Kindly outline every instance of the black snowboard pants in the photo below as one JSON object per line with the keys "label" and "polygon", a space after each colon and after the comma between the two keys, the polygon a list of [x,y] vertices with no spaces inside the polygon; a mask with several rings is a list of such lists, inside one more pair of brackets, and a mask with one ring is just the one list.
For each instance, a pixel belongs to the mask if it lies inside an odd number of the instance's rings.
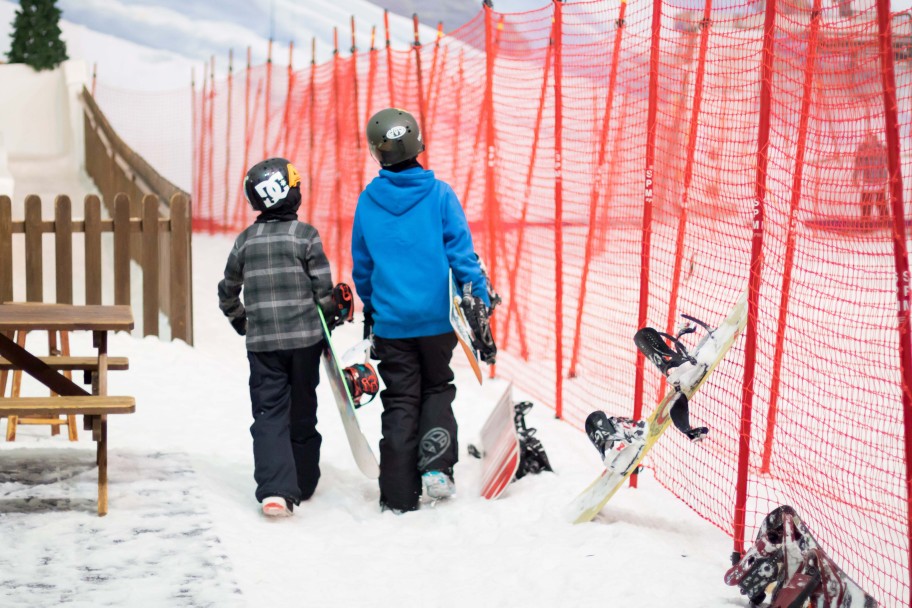
{"label": "black snowboard pants", "polygon": [[450,472],[458,460],[457,425],[452,407],[456,392],[453,373],[449,365],[457,341],[454,333],[403,339],[388,339],[374,337],[375,353],[380,360],[379,373],[386,387],[381,393],[383,408],[380,447],[380,501],[393,509],[404,511],[416,509],[421,491],[421,474],[426,471],[443,470]]}
{"label": "black snowboard pants", "polygon": [[319,382],[319,370],[322,342],[313,346],[297,349],[262,352],[248,352],[250,371],[249,383],[253,420],[250,430],[253,440],[254,464],[254,478],[257,484],[256,497],[259,502],[270,496],[281,496],[297,504],[311,497],[315,490],[320,476],[319,460],[322,438],[317,429],[317,403],[316,388]]}

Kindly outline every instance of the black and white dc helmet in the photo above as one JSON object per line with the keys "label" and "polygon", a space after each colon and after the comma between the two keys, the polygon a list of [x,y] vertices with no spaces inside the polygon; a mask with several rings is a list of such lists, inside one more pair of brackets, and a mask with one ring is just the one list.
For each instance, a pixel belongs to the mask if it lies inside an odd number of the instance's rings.
{"label": "black and white dc helmet", "polygon": [[367,125],[366,134],[371,155],[381,166],[388,167],[417,157],[425,148],[419,124],[409,112],[395,108],[388,108],[378,112],[371,117]]}
{"label": "black and white dc helmet", "polygon": [[247,173],[244,180],[244,190],[246,198],[255,211],[259,212],[283,210],[296,210],[300,203],[300,176],[296,169],[287,159],[277,157],[267,159],[256,164]]}

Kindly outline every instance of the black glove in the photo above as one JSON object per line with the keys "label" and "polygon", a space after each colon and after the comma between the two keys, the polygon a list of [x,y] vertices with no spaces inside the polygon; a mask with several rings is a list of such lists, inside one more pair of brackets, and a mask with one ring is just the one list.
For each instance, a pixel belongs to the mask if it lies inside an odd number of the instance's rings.
{"label": "black glove", "polygon": [[247,332],[247,320],[246,315],[229,320],[231,325],[240,336],[245,336]]}

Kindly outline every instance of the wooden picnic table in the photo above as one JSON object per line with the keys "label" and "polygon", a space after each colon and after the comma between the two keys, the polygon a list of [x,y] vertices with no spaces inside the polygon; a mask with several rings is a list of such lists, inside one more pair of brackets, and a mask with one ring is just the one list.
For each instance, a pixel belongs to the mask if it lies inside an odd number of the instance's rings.
{"label": "wooden picnic table", "polygon": [[[98,497],[98,513],[103,516],[107,511],[107,414],[132,413],[135,409],[134,397],[107,397],[107,379],[108,363],[107,340],[109,331],[129,331],[135,326],[130,306],[79,305],[32,303],[0,303],[0,353],[7,368],[22,370],[53,391],[57,396],[13,398],[0,397],[0,417],[54,414],[83,415],[86,429],[91,429],[97,445],[97,463],[99,468]],[[97,383],[91,394],[50,365],[47,358],[39,358],[18,344],[7,335],[13,332],[34,330],[63,331],[93,331],[93,346],[97,351],[97,365],[92,366],[97,374]]]}

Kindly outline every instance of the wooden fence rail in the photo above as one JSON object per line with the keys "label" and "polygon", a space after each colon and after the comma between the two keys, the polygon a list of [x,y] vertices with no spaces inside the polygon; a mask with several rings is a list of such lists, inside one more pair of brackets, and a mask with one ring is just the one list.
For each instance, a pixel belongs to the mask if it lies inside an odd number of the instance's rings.
{"label": "wooden fence rail", "polygon": [[[73,220],[71,199],[64,195],[56,197],[54,219],[42,219],[42,206],[39,196],[29,195],[25,201],[23,221],[13,221],[11,199],[0,195],[0,303],[13,300],[13,234],[23,234],[25,241],[25,300],[35,302],[44,301],[43,284],[44,279],[43,238],[47,233],[54,234],[56,302],[73,304],[73,233],[84,233],[84,250],[85,304],[102,304],[102,233],[113,233],[113,268],[114,304],[131,305],[131,258],[137,257],[142,269],[142,304],[143,336],[159,335],[159,311],[165,312],[171,327],[171,337],[192,344],[192,316],[190,247],[191,229],[188,198],[182,194],[173,195],[168,206],[169,217],[159,217],[163,206],[155,194],[145,194],[139,203],[139,217],[131,216],[131,199],[121,192],[107,205],[112,211],[112,219],[102,218],[101,199],[95,195],[85,197],[84,220]],[[160,249],[162,242],[169,243],[166,257]],[[161,283],[168,286],[167,295],[162,297]]]}

